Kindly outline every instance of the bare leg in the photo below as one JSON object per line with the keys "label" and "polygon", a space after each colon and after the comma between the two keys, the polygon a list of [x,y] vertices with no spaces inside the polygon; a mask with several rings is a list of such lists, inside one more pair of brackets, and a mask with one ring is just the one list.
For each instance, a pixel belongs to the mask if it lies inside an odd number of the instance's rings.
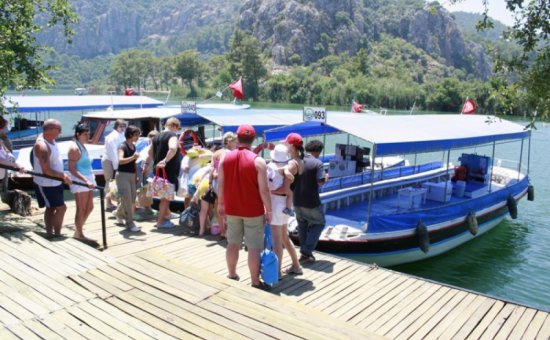
{"label": "bare leg", "polygon": [[200,200],[200,204],[199,221],[200,225],[199,236],[203,236],[205,234],[206,230],[206,225],[209,207],[210,205],[209,203],[203,200]]}
{"label": "bare leg", "polygon": [[80,239],[85,239],[83,231],[83,227],[93,208],[93,193],[94,192],[90,191],[85,192],[75,193],[75,198],[77,210],[75,217],[75,226],[76,230],[73,236]]}
{"label": "bare leg", "polygon": [[283,244],[289,255],[291,257],[292,263],[293,268],[298,269],[302,268],[301,267],[298,258],[296,250],[288,234],[287,224],[286,226],[286,224],[282,226],[281,231],[281,235]]}
{"label": "bare leg", "polygon": [[161,198],[159,205],[159,209],[157,219],[157,227],[160,227],[165,221],[167,215],[168,217],[170,213],[169,210],[169,202],[168,200],[163,198],[162,200]]}
{"label": "bare leg", "polygon": [[281,232],[282,226],[278,225],[271,225],[272,243],[273,249],[279,260],[279,273],[283,272],[282,271],[283,248],[282,238],[282,234]]}
{"label": "bare leg", "polygon": [[55,207],[55,213],[53,214],[52,223],[54,230],[55,235],[60,235],[63,223],[64,216],[66,211],[66,206],[65,204],[61,205],[63,206]]}
{"label": "bare leg", "polygon": [[53,235],[53,226],[54,220],[55,208],[50,208],[46,207],[45,209],[44,216],[44,221],[47,235]]}
{"label": "bare leg", "polygon": [[251,277],[252,285],[256,286],[260,284],[260,277],[259,279],[260,271],[260,256],[261,250],[257,249],[250,249],[249,247],[248,252],[248,264],[250,272]]}
{"label": "bare leg", "polygon": [[231,277],[235,277],[237,276],[236,269],[239,256],[240,244],[230,243],[227,245],[226,254],[226,259],[228,271],[228,276]]}

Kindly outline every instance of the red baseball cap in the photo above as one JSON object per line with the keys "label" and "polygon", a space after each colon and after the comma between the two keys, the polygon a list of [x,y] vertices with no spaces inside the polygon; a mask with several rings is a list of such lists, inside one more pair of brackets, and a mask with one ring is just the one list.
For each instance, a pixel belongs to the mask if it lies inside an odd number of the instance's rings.
{"label": "red baseball cap", "polygon": [[302,147],[303,145],[303,140],[300,134],[296,133],[291,133],[285,138],[284,142],[294,146],[297,147]]}
{"label": "red baseball cap", "polygon": [[240,125],[237,130],[237,136],[241,138],[254,138],[256,134],[255,135],[255,130],[252,125],[243,124],[245,125]]}

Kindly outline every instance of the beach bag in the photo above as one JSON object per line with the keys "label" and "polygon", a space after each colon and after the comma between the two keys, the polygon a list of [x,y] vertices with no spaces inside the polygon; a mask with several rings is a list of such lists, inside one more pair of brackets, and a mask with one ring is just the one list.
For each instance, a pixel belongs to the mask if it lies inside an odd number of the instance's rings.
{"label": "beach bag", "polygon": [[147,183],[139,189],[138,190],[137,198],[139,206],[142,207],[149,207],[153,204],[153,200],[152,196],[148,196],[148,192],[150,184],[148,183]]}
{"label": "beach bag", "polygon": [[199,229],[200,226],[199,221],[199,209],[197,205],[195,203],[191,202],[191,204],[181,213],[179,221],[179,225],[183,227],[187,227],[193,229]]}
{"label": "beach bag", "polygon": [[111,199],[117,201],[120,199],[120,195],[119,194],[117,185],[115,180],[113,178],[108,185],[108,194]]}
{"label": "beach bag", "polygon": [[270,225],[266,225],[265,229],[264,240],[264,249],[261,254],[260,272],[262,280],[269,285],[273,285],[278,282],[279,278],[279,261],[277,256],[274,252],[272,248],[272,238]]}
{"label": "beach bag", "polygon": [[[175,185],[169,182],[166,177],[166,172],[165,168],[156,168],[154,178],[148,180],[148,185],[147,196],[152,197],[159,197],[160,199],[164,199],[173,200],[175,195]],[[161,171],[162,177],[159,176],[159,169],[163,169]]]}

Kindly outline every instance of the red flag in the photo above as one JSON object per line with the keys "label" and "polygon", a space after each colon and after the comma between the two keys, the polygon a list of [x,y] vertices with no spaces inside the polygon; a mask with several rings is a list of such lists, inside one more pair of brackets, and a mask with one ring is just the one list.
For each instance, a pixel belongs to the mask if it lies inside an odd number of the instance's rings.
{"label": "red flag", "polygon": [[354,99],[352,102],[352,112],[357,113],[359,113],[363,111],[364,105],[357,103]]}
{"label": "red flag", "polygon": [[475,113],[476,105],[474,101],[470,99],[467,99],[463,106],[461,113],[466,114],[471,114]]}
{"label": "red flag", "polygon": [[238,99],[243,100],[244,98],[244,96],[242,86],[242,78],[238,78],[240,79],[234,83],[229,85],[229,87],[233,92],[233,96]]}
{"label": "red flag", "polygon": [[124,92],[124,95],[127,96],[131,96],[135,95],[135,90],[132,88],[126,88]]}

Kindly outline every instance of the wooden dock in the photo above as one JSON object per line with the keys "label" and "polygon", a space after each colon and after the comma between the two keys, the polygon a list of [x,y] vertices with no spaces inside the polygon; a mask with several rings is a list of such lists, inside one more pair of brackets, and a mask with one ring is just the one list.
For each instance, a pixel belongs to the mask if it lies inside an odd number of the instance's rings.
{"label": "wooden dock", "polygon": [[[108,219],[108,250],[99,251],[71,238],[47,240],[33,232],[12,231],[3,233],[0,239],[0,339],[123,338],[348,338],[425,338],[550,339],[550,315],[546,312],[427,281],[381,268],[323,254],[316,254],[317,262],[304,268],[302,276],[285,276],[269,293],[251,288],[245,253],[241,252],[238,269],[241,282],[226,279],[225,242],[216,237],[198,238],[186,228],[159,231],[153,228],[154,221],[140,222],[143,232],[139,234],[130,233],[115,224],[115,219]],[[98,209],[92,213],[85,228],[86,234],[101,240],[101,221]],[[73,235],[74,202],[69,202],[64,234]],[[4,224],[21,225],[23,221],[3,217]],[[41,223],[42,214],[30,217],[36,223]],[[290,265],[285,254],[284,266]]]}

